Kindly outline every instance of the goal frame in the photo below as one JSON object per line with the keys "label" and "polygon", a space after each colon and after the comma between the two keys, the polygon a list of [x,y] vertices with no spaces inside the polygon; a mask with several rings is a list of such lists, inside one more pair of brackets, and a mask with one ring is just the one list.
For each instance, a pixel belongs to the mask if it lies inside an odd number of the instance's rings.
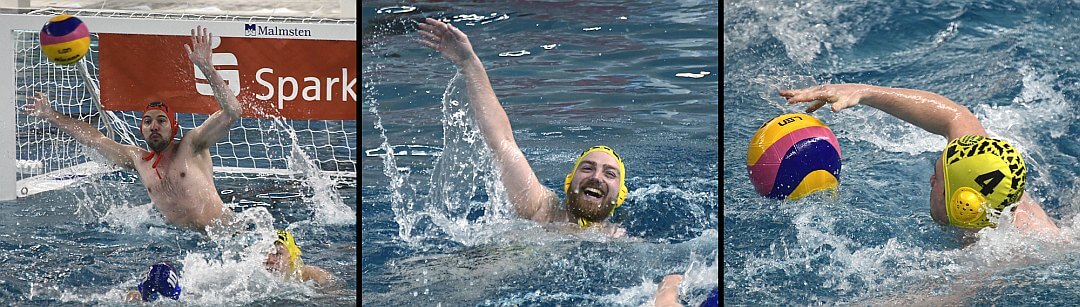
{"label": "goal frame", "polygon": [[[53,185],[43,185],[39,187],[30,187],[36,191],[28,191],[26,186],[18,187],[17,144],[17,117],[19,97],[17,97],[16,70],[16,31],[39,31],[44,24],[49,19],[49,15],[37,15],[0,13],[0,201],[13,200],[17,198],[35,193],[40,189],[48,190],[68,185],[80,180],[79,176],[71,176]],[[95,33],[163,35],[188,36],[193,28],[200,25],[211,28],[215,36],[224,37],[245,37],[243,24],[253,21],[224,20],[231,17],[258,18],[250,16],[227,16],[221,20],[213,19],[192,20],[180,19],[186,16],[207,16],[191,14],[157,14],[152,17],[150,12],[146,18],[114,17],[100,11],[91,12],[99,16],[78,14],[83,11],[67,12],[76,16],[92,27],[91,31]],[[304,37],[290,37],[282,39],[356,40],[356,22],[339,24],[317,23],[295,23],[281,20],[297,20],[298,18],[265,17],[267,21],[255,20],[261,25],[287,27],[302,24],[304,28],[311,29],[315,35]],[[107,171],[99,166],[93,165],[94,172]],[[215,166],[215,172],[222,171],[219,166]],[[133,12],[120,11],[124,14],[132,14]]]}

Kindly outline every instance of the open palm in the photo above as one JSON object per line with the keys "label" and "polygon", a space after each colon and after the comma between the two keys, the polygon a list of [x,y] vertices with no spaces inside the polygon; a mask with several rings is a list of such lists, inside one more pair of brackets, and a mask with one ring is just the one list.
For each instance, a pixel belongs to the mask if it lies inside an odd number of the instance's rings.
{"label": "open palm", "polygon": [[430,18],[425,18],[425,22],[418,25],[421,29],[420,33],[425,38],[419,42],[430,48],[440,52],[441,55],[459,66],[462,66],[472,59],[476,57],[468,38],[463,32],[452,25]]}

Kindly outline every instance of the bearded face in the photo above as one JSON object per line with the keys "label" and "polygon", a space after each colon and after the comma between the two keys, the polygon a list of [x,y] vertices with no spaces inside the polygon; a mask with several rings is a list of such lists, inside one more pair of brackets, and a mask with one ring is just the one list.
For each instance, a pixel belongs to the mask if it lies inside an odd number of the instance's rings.
{"label": "bearded face", "polygon": [[168,146],[172,136],[172,129],[171,122],[165,112],[158,110],[150,110],[144,113],[140,126],[140,130],[148,146],[152,151],[159,152],[163,150]]}
{"label": "bearded face", "polygon": [[614,156],[604,152],[594,152],[585,156],[575,171],[567,196],[567,210],[574,216],[581,217],[593,222],[600,221],[608,217],[615,206],[620,186],[619,180],[620,176],[617,162]]}

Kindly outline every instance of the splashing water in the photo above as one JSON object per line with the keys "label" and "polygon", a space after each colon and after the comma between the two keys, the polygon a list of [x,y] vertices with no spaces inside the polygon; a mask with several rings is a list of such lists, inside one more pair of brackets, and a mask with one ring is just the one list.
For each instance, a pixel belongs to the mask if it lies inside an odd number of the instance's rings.
{"label": "splashing water", "polygon": [[[382,119],[378,112],[379,101],[375,97],[377,93],[374,78],[364,78],[363,87],[367,95],[363,95],[363,101],[370,106],[369,110],[372,114],[374,119],[374,127],[379,133],[382,142],[379,149],[386,154],[380,156],[383,160],[383,173],[391,180],[387,188],[390,192],[391,206],[394,213],[395,219],[399,226],[399,238],[404,241],[412,243],[416,240],[412,235],[413,226],[417,224],[420,216],[412,197],[406,199],[405,195],[415,195],[412,185],[404,185],[410,174],[409,169],[405,169],[404,173],[400,172],[396,162],[394,152],[386,135],[386,130],[382,123]],[[381,65],[375,65],[367,67],[375,77]],[[402,191],[403,187],[413,191]]]}
{"label": "splashing water", "polygon": [[280,129],[286,133],[291,140],[291,146],[290,154],[287,160],[289,170],[302,174],[301,182],[304,187],[311,189],[313,194],[309,197],[304,193],[302,197],[305,203],[309,203],[313,211],[313,218],[315,222],[328,225],[341,224],[356,224],[355,212],[345,204],[337,191],[334,179],[320,169],[300,146],[295,130],[279,117],[273,116],[274,122]]}
{"label": "splashing water", "polygon": [[[460,71],[451,78],[442,98],[443,130],[443,151],[436,161],[430,182],[429,197],[432,207],[431,216],[436,224],[446,231],[452,240],[469,245],[486,242],[492,238],[493,232],[489,229],[490,224],[503,224],[510,214],[503,187],[496,171],[492,153],[488,147],[468,105],[468,99],[462,99],[461,82],[465,81]],[[469,217],[477,214],[483,214],[472,222]],[[485,202],[483,196],[487,197]]]}
{"label": "splashing water", "polygon": [[311,297],[315,295],[315,289],[303,284],[290,282],[266,270],[263,264],[267,256],[273,249],[275,239],[273,223],[274,218],[265,207],[255,207],[237,214],[234,220],[248,230],[237,233],[212,234],[210,243],[217,246],[209,253],[190,252],[181,260],[183,277],[180,284],[184,291],[184,299],[209,305],[224,304],[243,304],[274,297],[281,297],[280,293],[295,293],[295,297]]}
{"label": "splashing water", "polygon": [[[405,167],[399,168],[394,154],[382,154],[384,175],[390,178],[391,205],[399,228],[399,236],[402,240],[415,245],[427,239],[448,239],[462,244],[471,245],[489,242],[499,233],[514,223],[506,217],[511,215],[504,191],[495,168],[491,151],[485,143],[462,91],[464,79],[459,72],[450,79],[442,97],[443,146],[431,172],[429,189],[425,198],[420,198],[415,189],[421,184],[406,184],[413,169]],[[373,98],[368,98],[375,121],[375,126],[384,142],[380,146],[381,151],[387,153],[393,152],[380,116],[377,111],[378,101]],[[414,199],[427,199],[418,202]]]}

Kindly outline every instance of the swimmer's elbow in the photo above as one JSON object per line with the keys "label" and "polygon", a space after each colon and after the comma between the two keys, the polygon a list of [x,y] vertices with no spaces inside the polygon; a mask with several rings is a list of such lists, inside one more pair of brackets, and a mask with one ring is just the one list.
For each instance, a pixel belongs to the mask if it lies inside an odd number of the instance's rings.
{"label": "swimmer's elbow", "polygon": [[242,114],[242,110],[238,103],[233,103],[228,105],[224,108],[222,110],[223,115],[231,122],[234,122],[240,119]]}

